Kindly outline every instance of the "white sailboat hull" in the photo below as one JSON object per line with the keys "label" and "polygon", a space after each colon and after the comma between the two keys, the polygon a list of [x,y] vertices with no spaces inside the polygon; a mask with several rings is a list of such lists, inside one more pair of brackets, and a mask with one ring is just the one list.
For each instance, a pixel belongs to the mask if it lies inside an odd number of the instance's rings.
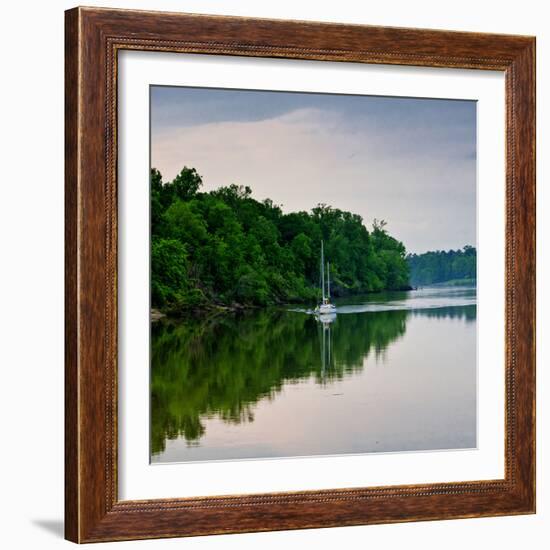
{"label": "white sailboat hull", "polygon": [[336,312],[336,307],[332,304],[329,303],[325,304],[321,304],[317,307],[315,311],[321,315],[326,314],[331,314]]}

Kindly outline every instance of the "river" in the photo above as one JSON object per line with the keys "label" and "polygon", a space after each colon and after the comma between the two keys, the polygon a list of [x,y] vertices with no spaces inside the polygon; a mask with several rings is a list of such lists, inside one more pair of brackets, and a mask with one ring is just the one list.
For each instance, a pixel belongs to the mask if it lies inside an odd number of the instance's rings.
{"label": "river", "polygon": [[407,292],[391,292],[336,300],[337,314],[330,322],[321,322],[306,308],[272,308],[152,324],[151,363],[151,462],[173,462],[324,455],[475,448],[476,444],[476,288],[433,287]]}

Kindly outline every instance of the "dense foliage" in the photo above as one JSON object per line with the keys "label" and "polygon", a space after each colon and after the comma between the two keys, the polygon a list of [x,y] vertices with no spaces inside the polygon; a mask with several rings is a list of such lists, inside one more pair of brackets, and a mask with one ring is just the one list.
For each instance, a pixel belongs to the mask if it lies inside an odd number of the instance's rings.
{"label": "dense foliage", "polygon": [[367,230],[360,216],[321,204],[309,212],[285,213],[269,199],[260,202],[252,198],[250,187],[232,185],[208,192],[201,192],[202,179],[194,168],[184,168],[172,182],[163,182],[161,174],[154,168],[151,173],[151,215],[152,235],[151,258],[152,282],[152,306],[165,310],[179,311],[216,304],[268,305],[278,303],[315,301],[319,294],[319,271],[321,239],[324,243],[326,257],[330,262],[332,289],[335,295],[408,288],[409,273],[404,245],[389,235],[383,221],[374,223],[372,231]]}
{"label": "dense foliage", "polygon": [[461,250],[437,251],[431,251],[420,255],[414,254],[408,254],[407,259],[410,269],[410,278],[412,286],[418,286],[441,283],[470,283],[475,282],[476,276],[476,248],[468,245]]}

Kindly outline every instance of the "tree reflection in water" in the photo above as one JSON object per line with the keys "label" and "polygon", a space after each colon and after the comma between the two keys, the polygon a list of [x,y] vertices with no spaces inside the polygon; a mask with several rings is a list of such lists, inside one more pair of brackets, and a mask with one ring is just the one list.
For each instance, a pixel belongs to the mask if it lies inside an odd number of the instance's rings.
{"label": "tree reflection in water", "polygon": [[312,378],[319,384],[328,384],[362,370],[366,358],[373,354],[380,362],[389,345],[404,335],[408,316],[424,315],[436,318],[460,318],[468,322],[476,320],[476,306],[465,306],[410,311],[399,310],[340,315],[330,324],[320,323],[313,315],[279,310],[257,310],[202,319],[192,318],[176,322],[168,321],[154,324],[152,329],[151,402],[151,435],[152,455],[164,452],[166,440],[184,437],[189,445],[198,445],[205,429],[201,419],[218,417],[229,424],[254,421],[254,405],[262,399],[272,400],[284,385]]}

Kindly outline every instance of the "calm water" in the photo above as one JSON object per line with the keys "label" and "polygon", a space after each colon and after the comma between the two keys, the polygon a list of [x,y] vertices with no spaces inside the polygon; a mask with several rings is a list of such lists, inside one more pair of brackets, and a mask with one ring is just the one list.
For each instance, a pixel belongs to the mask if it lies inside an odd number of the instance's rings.
{"label": "calm water", "polygon": [[432,288],[408,292],[379,294],[337,302],[338,314],[331,323],[321,323],[306,309],[268,309],[206,319],[157,323],[152,327],[151,418],[152,462],[163,462],[444,449],[475,448],[476,442],[476,289],[454,288]]}

